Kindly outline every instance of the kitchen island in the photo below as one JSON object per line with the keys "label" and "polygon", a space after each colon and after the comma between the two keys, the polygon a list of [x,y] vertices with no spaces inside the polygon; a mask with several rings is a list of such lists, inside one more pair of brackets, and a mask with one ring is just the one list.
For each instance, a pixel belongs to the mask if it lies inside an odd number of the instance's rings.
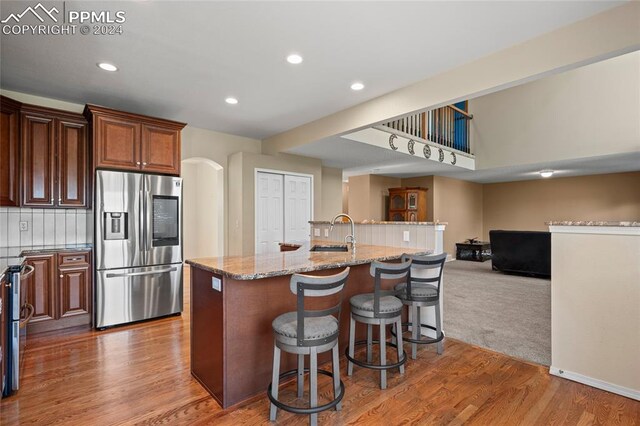
{"label": "kitchen island", "polygon": [[[296,296],[289,291],[290,276],[295,273],[306,273],[316,275],[332,275],[347,267],[351,267],[349,278],[345,287],[340,320],[340,351],[348,345],[349,299],[352,295],[373,292],[373,280],[368,272],[372,261],[393,261],[399,259],[403,253],[420,254],[430,254],[428,250],[383,246],[357,245],[355,251],[341,252],[311,252],[312,242],[292,251],[251,256],[234,256],[186,260],[191,267],[191,373],[224,408],[240,403],[257,394],[265,393],[271,378],[273,339],[271,323],[279,314],[296,310]],[[281,372],[297,367],[295,355],[283,353]],[[320,363],[330,360],[330,352],[319,357]],[[364,338],[364,328],[360,328],[357,339]]]}

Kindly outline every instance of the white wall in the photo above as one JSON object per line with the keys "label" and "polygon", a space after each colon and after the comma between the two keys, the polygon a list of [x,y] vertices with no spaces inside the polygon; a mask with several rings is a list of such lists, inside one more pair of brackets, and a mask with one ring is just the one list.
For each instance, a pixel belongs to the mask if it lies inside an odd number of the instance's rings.
{"label": "white wall", "polygon": [[477,169],[491,168],[640,151],[640,52],[634,52],[471,100],[468,108],[474,117],[471,121],[471,141]]}
{"label": "white wall", "polygon": [[224,210],[223,171],[221,167],[210,160],[195,158],[182,161],[183,193],[183,211],[184,255],[185,259],[204,257],[215,257],[223,255],[224,249]]}
{"label": "white wall", "polygon": [[552,259],[551,308],[552,360],[551,373],[634,398],[640,400],[640,262],[640,227],[630,227],[552,226]]}

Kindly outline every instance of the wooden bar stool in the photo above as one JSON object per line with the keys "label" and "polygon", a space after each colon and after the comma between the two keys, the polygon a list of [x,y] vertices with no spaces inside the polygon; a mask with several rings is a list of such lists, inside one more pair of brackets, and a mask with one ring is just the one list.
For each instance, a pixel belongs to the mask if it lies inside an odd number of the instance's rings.
{"label": "wooden bar stool", "polygon": [[[338,343],[339,333],[339,322],[342,300],[342,293],[349,274],[349,267],[337,274],[328,276],[313,276],[298,274],[293,275],[290,282],[290,291],[297,296],[297,311],[283,314],[277,317],[272,324],[274,335],[274,350],[272,380],[267,393],[270,400],[270,420],[275,422],[278,408],[294,413],[309,415],[311,425],[317,425],[317,413],[332,408],[341,409],[340,402],[344,395],[344,385],[340,378]],[[298,398],[303,397],[304,372],[310,372],[310,401],[308,409],[287,405],[278,400],[278,386],[281,379],[297,374]],[[334,388],[334,400],[318,407],[317,373],[332,377]],[[317,310],[305,309],[305,297],[324,297],[338,294],[338,304],[327,309]],[[298,368],[280,374],[280,360],[281,350],[298,355]],[[332,349],[332,372],[317,369],[317,355]],[[310,356],[310,368],[304,369],[304,355]]]}
{"label": "wooden bar stool", "polygon": [[[409,322],[401,324],[406,327],[411,327],[412,337],[404,339],[412,344],[412,360],[417,358],[417,344],[437,344],[437,353],[442,355],[444,334],[442,330],[440,304],[440,297],[442,285],[442,276],[447,254],[443,254],[422,256],[412,255],[403,255],[403,261],[412,261],[410,280],[395,287],[398,292],[397,296],[411,311],[411,318]],[[436,327],[422,323],[420,314],[421,308],[431,307],[435,307],[435,315]],[[421,336],[421,328],[427,328],[436,332],[436,338]],[[394,337],[399,336],[392,331]]]}
{"label": "wooden bar stool", "polygon": [[[397,368],[404,375],[404,365],[406,358],[402,344],[402,333],[398,333],[398,342],[394,344],[386,341],[386,326],[393,323],[397,330],[401,330],[401,324],[402,302],[395,296],[396,290],[382,290],[382,280],[403,279],[410,280],[411,259],[396,263],[385,263],[376,261],[371,263],[370,273],[374,278],[374,292],[352,296],[350,300],[351,313],[350,322],[349,347],[345,354],[348,360],[348,375],[351,376],[353,372],[353,364],[366,368],[380,370],[380,389],[387,389],[387,370]],[[355,331],[356,321],[367,324],[367,340],[355,342]],[[367,343],[367,362],[354,359],[355,346]],[[386,344],[397,348],[397,363],[388,364],[386,357]],[[380,364],[372,364],[372,343],[378,343],[380,347]],[[380,325],[380,335],[379,340],[372,340],[372,325]]]}

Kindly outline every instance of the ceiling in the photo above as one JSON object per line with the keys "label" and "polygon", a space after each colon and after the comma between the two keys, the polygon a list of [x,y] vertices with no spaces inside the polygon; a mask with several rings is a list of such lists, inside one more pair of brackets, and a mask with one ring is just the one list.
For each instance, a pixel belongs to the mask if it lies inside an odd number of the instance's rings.
{"label": "ceiling", "polygon": [[571,159],[471,171],[459,167],[424,159],[418,156],[410,156],[386,149],[338,137],[334,137],[294,148],[288,152],[295,154],[322,159],[323,166],[343,169],[343,178],[366,174],[375,174],[399,178],[433,175],[443,176],[481,183],[489,183],[536,179],[540,178],[539,171],[549,169],[555,171],[554,177],[563,177],[636,171],[640,170],[640,152]]}
{"label": "ceiling", "polygon": [[[66,1],[65,10],[123,10],[127,13],[122,35],[46,35],[26,36],[2,35],[1,43],[0,83],[2,88],[79,103],[90,103],[187,122],[193,126],[256,138],[264,138],[341,110],[621,4],[613,1],[575,1],[361,2],[215,2],[177,1],[87,2]],[[2,19],[32,3],[2,1]],[[287,63],[284,58],[291,52],[301,53],[305,62],[295,66]],[[95,67],[101,61],[111,62],[119,67],[119,72],[109,73]],[[360,92],[351,91],[348,86],[355,81],[362,81],[366,87]],[[228,105],[223,100],[230,95],[239,99],[238,105]]]}

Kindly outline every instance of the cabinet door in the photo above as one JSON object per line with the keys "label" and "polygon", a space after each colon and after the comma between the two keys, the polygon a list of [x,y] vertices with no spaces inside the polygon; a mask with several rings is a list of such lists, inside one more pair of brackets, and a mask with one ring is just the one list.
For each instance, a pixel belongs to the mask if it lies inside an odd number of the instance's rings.
{"label": "cabinet door", "polygon": [[47,255],[27,257],[24,262],[34,267],[35,269],[31,276],[23,282],[27,289],[26,295],[27,303],[34,305],[34,314],[29,323],[34,323],[56,319],[55,269],[55,258],[52,253],[51,255]]}
{"label": "cabinet door", "polygon": [[50,207],[54,206],[54,181],[55,155],[54,144],[55,140],[54,117],[31,115],[27,113],[22,116],[22,180],[23,206],[31,206]]}
{"label": "cabinet door", "polygon": [[180,131],[178,130],[148,125],[144,124],[142,130],[142,143],[141,147],[142,153],[142,170],[146,172],[154,172],[158,173],[180,175]]}
{"label": "cabinet door", "polygon": [[140,170],[140,136],[141,126],[138,122],[117,118],[96,115],[94,121],[94,135],[95,167],[99,167],[115,169],[136,170]]}
{"label": "cabinet door", "polygon": [[58,138],[57,151],[58,165],[57,169],[58,193],[58,205],[61,207],[87,207],[88,154],[87,131],[87,125],[85,121],[58,120],[57,125]]}
{"label": "cabinet door", "polygon": [[418,202],[419,194],[416,192],[408,192],[407,195],[407,209],[412,210],[417,210],[418,208]]}
{"label": "cabinet door", "polygon": [[406,209],[406,193],[404,192],[394,192],[390,193],[390,203],[389,210],[402,210]]}
{"label": "cabinet door", "polygon": [[389,215],[390,217],[390,221],[398,222],[402,222],[406,221],[406,215],[405,211],[390,211]]}
{"label": "cabinet door", "polygon": [[89,264],[82,267],[64,268],[59,268],[59,306],[60,318],[70,317],[75,315],[86,314],[90,312],[90,298],[91,278]]}
{"label": "cabinet door", "polygon": [[19,146],[20,148],[19,104],[9,99],[2,98],[0,101],[0,158],[2,162],[2,167],[0,167],[0,206],[6,206],[17,207],[20,205],[19,192]]}

